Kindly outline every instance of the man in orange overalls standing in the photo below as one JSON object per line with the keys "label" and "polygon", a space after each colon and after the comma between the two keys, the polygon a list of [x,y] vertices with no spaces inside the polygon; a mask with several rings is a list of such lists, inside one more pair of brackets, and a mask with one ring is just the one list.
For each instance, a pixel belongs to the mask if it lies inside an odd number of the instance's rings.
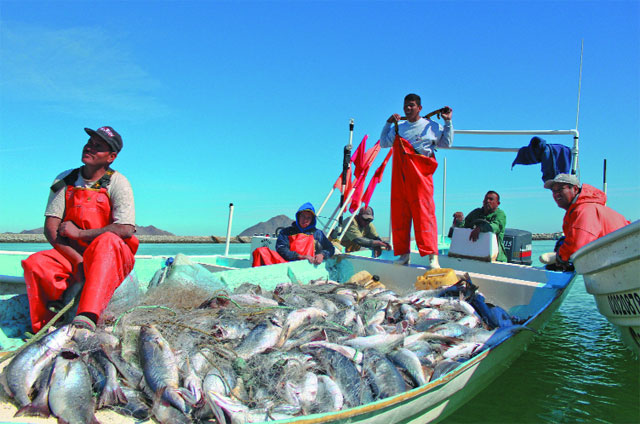
{"label": "man in orange overalls standing", "polygon": [[109,168],[123,147],[121,136],[111,127],[105,126],[95,130],[84,128],[90,137],[82,151],[82,167],[63,172],[54,180],[45,213],[44,233],[53,249],[35,253],[22,262],[30,310],[33,332],[39,331],[54,315],[64,292],[73,285],[84,283],[73,324],[77,327],[95,331],[97,321],[109,302],[115,290],[132,270],[134,265],[134,256],[139,243],[135,235],[135,214],[133,194],[129,181],[122,174]]}
{"label": "man in orange overalls standing", "polygon": [[412,221],[414,226],[415,240],[421,257],[429,255],[429,263],[432,268],[439,268],[438,257],[437,223],[435,213],[432,176],[438,166],[434,154],[437,147],[451,147],[453,140],[452,109],[447,106],[439,111],[445,123],[444,127],[436,122],[419,116],[422,109],[420,97],[416,94],[408,94],[404,100],[404,119],[398,114],[394,114],[389,117],[381,133],[381,147],[393,147],[393,162],[391,196],[391,214],[394,254],[400,257],[397,263],[408,264],[410,256],[410,237]]}

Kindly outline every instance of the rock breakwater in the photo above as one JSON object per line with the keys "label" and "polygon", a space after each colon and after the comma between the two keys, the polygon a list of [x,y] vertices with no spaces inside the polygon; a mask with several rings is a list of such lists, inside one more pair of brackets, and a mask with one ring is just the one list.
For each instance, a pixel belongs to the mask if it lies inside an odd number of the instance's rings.
{"label": "rock breakwater", "polygon": [[[141,243],[226,243],[226,236],[197,236],[153,235],[141,235],[137,236]],[[0,233],[0,243],[46,243],[47,241],[43,234],[24,234]],[[230,243],[251,243],[251,237],[245,236],[240,236],[236,237],[230,237]]]}

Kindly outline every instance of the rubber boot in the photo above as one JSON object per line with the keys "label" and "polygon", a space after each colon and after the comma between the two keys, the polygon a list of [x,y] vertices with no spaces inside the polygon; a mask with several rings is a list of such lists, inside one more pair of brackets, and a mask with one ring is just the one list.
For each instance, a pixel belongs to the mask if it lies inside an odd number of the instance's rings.
{"label": "rubber boot", "polygon": [[399,259],[395,260],[394,263],[395,264],[404,265],[408,265],[410,262],[410,253],[408,253],[400,255]]}
{"label": "rubber boot", "polygon": [[436,269],[440,268],[440,266],[438,260],[438,255],[436,254],[427,255],[429,256],[429,265],[431,269]]}

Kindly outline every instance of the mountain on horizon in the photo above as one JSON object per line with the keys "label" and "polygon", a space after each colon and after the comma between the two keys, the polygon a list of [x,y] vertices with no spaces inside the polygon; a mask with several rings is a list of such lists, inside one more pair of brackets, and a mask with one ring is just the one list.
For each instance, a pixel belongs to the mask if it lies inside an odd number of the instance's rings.
{"label": "mountain on horizon", "polygon": [[280,227],[287,227],[291,225],[294,220],[290,218],[285,215],[279,215],[272,218],[265,222],[261,222],[244,230],[237,236],[250,236],[263,234],[267,234],[271,235],[275,234],[276,229]]}
{"label": "mountain on horizon", "polygon": [[[157,228],[152,225],[147,226],[136,226],[136,235],[159,235],[174,236],[174,234]],[[44,227],[39,228],[30,230],[23,230],[18,234],[44,234]]]}

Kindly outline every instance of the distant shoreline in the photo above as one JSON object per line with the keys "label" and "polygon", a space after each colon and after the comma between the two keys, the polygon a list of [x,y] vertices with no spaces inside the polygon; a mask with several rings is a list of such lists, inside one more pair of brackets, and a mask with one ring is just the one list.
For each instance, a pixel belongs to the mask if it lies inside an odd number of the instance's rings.
{"label": "distant shoreline", "polygon": [[[220,236],[179,236],[157,235],[140,235],[137,236],[141,243],[226,243],[226,237]],[[43,234],[16,234],[0,233],[0,243],[48,243]],[[238,236],[234,237],[230,237],[230,243],[251,243],[251,237],[245,236]]]}
{"label": "distant shoreline", "polygon": [[[156,235],[141,235],[137,236],[141,243],[210,243],[215,244],[226,243],[226,237],[222,236],[178,236]],[[18,234],[0,233],[0,243],[46,243],[47,241],[43,234]],[[532,240],[557,240],[563,233],[536,233],[532,235]],[[236,236],[230,238],[230,243],[251,243],[251,236]]]}

